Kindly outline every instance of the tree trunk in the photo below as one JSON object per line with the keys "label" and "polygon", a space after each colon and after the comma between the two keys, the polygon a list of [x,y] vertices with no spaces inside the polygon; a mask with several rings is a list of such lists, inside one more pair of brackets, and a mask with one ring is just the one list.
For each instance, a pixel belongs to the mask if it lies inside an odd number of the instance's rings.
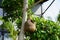
{"label": "tree trunk", "polygon": [[18,40],[24,40],[24,24],[27,19],[27,12],[28,4],[28,0],[23,0],[23,14],[22,25],[21,30],[19,35]]}

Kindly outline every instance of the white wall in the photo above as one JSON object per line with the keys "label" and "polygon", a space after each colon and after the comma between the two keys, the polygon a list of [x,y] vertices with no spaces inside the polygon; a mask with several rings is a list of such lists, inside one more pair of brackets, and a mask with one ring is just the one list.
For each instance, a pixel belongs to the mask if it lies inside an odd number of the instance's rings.
{"label": "white wall", "polygon": [[[55,1],[45,13],[43,16],[44,16],[44,18],[48,19],[50,17],[51,20],[56,21],[57,19],[58,13],[59,15],[60,5],[60,0],[55,0]],[[41,8],[40,4],[38,5],[37,5],[33,8],[33,12],[38,15],[41,14]],[[53,0],[50,0],[46,2],[43,4],[43,11],[46,9]]]}
{"label": "white wall", "polygon": [[41,13],[41,5],[39,4],[35,6],[32,8],[32,12],[33,11],[35,15],[40,15]]}

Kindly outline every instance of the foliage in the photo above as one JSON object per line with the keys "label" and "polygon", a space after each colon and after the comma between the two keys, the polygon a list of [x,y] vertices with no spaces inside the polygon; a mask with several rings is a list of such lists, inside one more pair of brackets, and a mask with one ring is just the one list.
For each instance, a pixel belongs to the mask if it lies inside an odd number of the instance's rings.
{"label": "foliage", "polygon": [[[17,36],[18,32],[17,30],[20,29],[22,23],[22,14],[23,14],[22,12],[23,12],[23,0],[4,0],[2,1],[2,6],[4,11],[7,13],[4,13],[4,16],[3,17],[0,17],[0,20],[2,20],[3,21],[3,24],[1,25],[1,28],[3,27],[4,29],[7,29],[10,32],[10,37],[13,37],[14,40],[16,40],[16,36]],[[34,0],[28,0],[28,5],[31,6],[33,4]],[[16,30],[14,29],[14,26],[13,23],[15,22],[17,25],[18,29]],[[28,10],[28,15],[29,15],[29,13],[32,13],[31,9]],[[32,14],[31,15],[32,15]]]}
{"label": "foliage", "polygon": [[35,0],[28,0],[28,6],[31,7],[35,2]]}
{"label": "foliage", "polygon": [[[10,30],[10,36],[13,37],[14,40],[15,40],[16,37],[18,32],[14,29],[14,27],[13,23],[14,21],[17,25],[19,29],[20,29],[20,28],[22,21],[22,14],[23,10],[22,12],[23,4],[23,0],[3,0],[2,3],[2,4],[4,11],[8,12],[3,14],[6,14],[6,16],[0,18],[2,21],[3,19],[3,23],[5,23],[0,26],[8,30],[9,32]],[[43,19],[44,18],[32,17],[34,18],[30,17],[36,22],[36,28],[37,28],[35,32],[34,33],[30,33],[26,32],[25,34],[27,39],[25,40],[60,40],[60,28],[59,24],[52,21]],[[35,0],[28,0],[28,5],[29,7],[33,5]],[[30,8],[28,11],[28,17],[30,15],[31,17],[33,13]],[[9,21],[10,20],[12,21]]]}
{"label": "foliage", "polygon": [[16,23],[18,28],[20,29],[21,27],[22,22],[22,18],[18,19],[17,19]]}
{"label": "foliage", "polygon": [[[8,15],[3,17],[6,18],[10,18],[11,16],[12,20],[13,20],[17,18],[23,17],[22,16],[22,14],[23,10],[22,12],[23,4],[23,0],[3,0],[2,3],[3,9],[8,13],[5,15]],[[28,5],[31,6],[34,2],[34,0],[28,0]]]}
{"label": "foliage", "polygon": [[5,17],[4,15],[4,19],[7,20],[9,20],[7,19],[11,17],[13,21],[17,18],[20,18],[22,15],[23,1],[24,0],[20,1],[22,0],[3,0],[2,3],[3,8],[5,12],[7,12]]}
{"label": "foliage", "polygon": [[58,14],[57,21],[59,21],[60,23],[60,14]]}
{"label": "foliage", "polygon": [[18,32],[14,29],[14,26],[11,21],[6,21],[8,22],[4,22],[0,27],[1,28],[5,29],[5,31],[6,29],[8,33],[9,32],[10,37],[14,38],[15,40]]}
{"label": "foliage", "polygon": [[36,22],[36,28],[37,28],[35,32],[34,33],[26,32],[25,34],[26,36],[26,40],[60,40],[60,28],[59,24],[49,20],[45,20],[44,18],[40,18],[36,17],[32,19]]}

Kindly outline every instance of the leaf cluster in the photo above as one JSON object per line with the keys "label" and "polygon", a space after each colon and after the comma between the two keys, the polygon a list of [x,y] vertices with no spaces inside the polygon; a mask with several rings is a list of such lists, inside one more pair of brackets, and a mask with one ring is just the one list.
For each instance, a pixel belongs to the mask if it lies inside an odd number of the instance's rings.
{"label": "leaf cluster", "polygon": [[13,39],[17,39],[16,38],[18,31],[15,30],[14,27],[13,23],[10,21],[6,21],[8,22],[4,22],[1,26],[0,24],[0,28],[1,28],[7,31],[8,34],[9,32],[9,36],[13,38]]}
{"label": "leaf cluster", "polygon": [[[15,39],[18,33],[19,32],[15,30],[14,27],[13,23],[14,21],[17,25],[17,26],[19,30],[22,23],[22,16],[23,12],[22,14],[23,10],[22,12],[23,6],[23,0],[3,0],[2,3],[3,10],[7,13],[4,13],[4,16],[0,18],[1,21],[2,19],[3,23],[0,28],[7,29],[10,33],[10,37],[13,37],[14,40],[17,40]],[[28,0],[28,5],[30,5],[31,6],[34,1],[32,0]],[[31,14],[32,16],[32,12],[30,8],[28,11],[28,15]]]}
{"label": "leaf cluster", "polygon": [[39,18],[37,17],[33,19],[36,23],[36,28],[37,28],[35,32],[33,33],[27,32],[25,33],[26,37],[26,40],[60,40],[60,25],[59,24],[54,22],[50,20],[46,20],[43,18]]}

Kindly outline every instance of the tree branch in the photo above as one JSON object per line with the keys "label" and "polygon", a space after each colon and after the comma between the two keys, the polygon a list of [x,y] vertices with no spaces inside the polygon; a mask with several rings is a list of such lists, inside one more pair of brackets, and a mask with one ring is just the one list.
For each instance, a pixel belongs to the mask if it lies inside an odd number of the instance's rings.
{"label": "tree branch", "polygon": [[27,19],[27,12],[28,4],[28,0],[23,0],[24,4],[23,5],[23,14],[22,25],[21,29],[18,40],[24,40],[24,24]]}

